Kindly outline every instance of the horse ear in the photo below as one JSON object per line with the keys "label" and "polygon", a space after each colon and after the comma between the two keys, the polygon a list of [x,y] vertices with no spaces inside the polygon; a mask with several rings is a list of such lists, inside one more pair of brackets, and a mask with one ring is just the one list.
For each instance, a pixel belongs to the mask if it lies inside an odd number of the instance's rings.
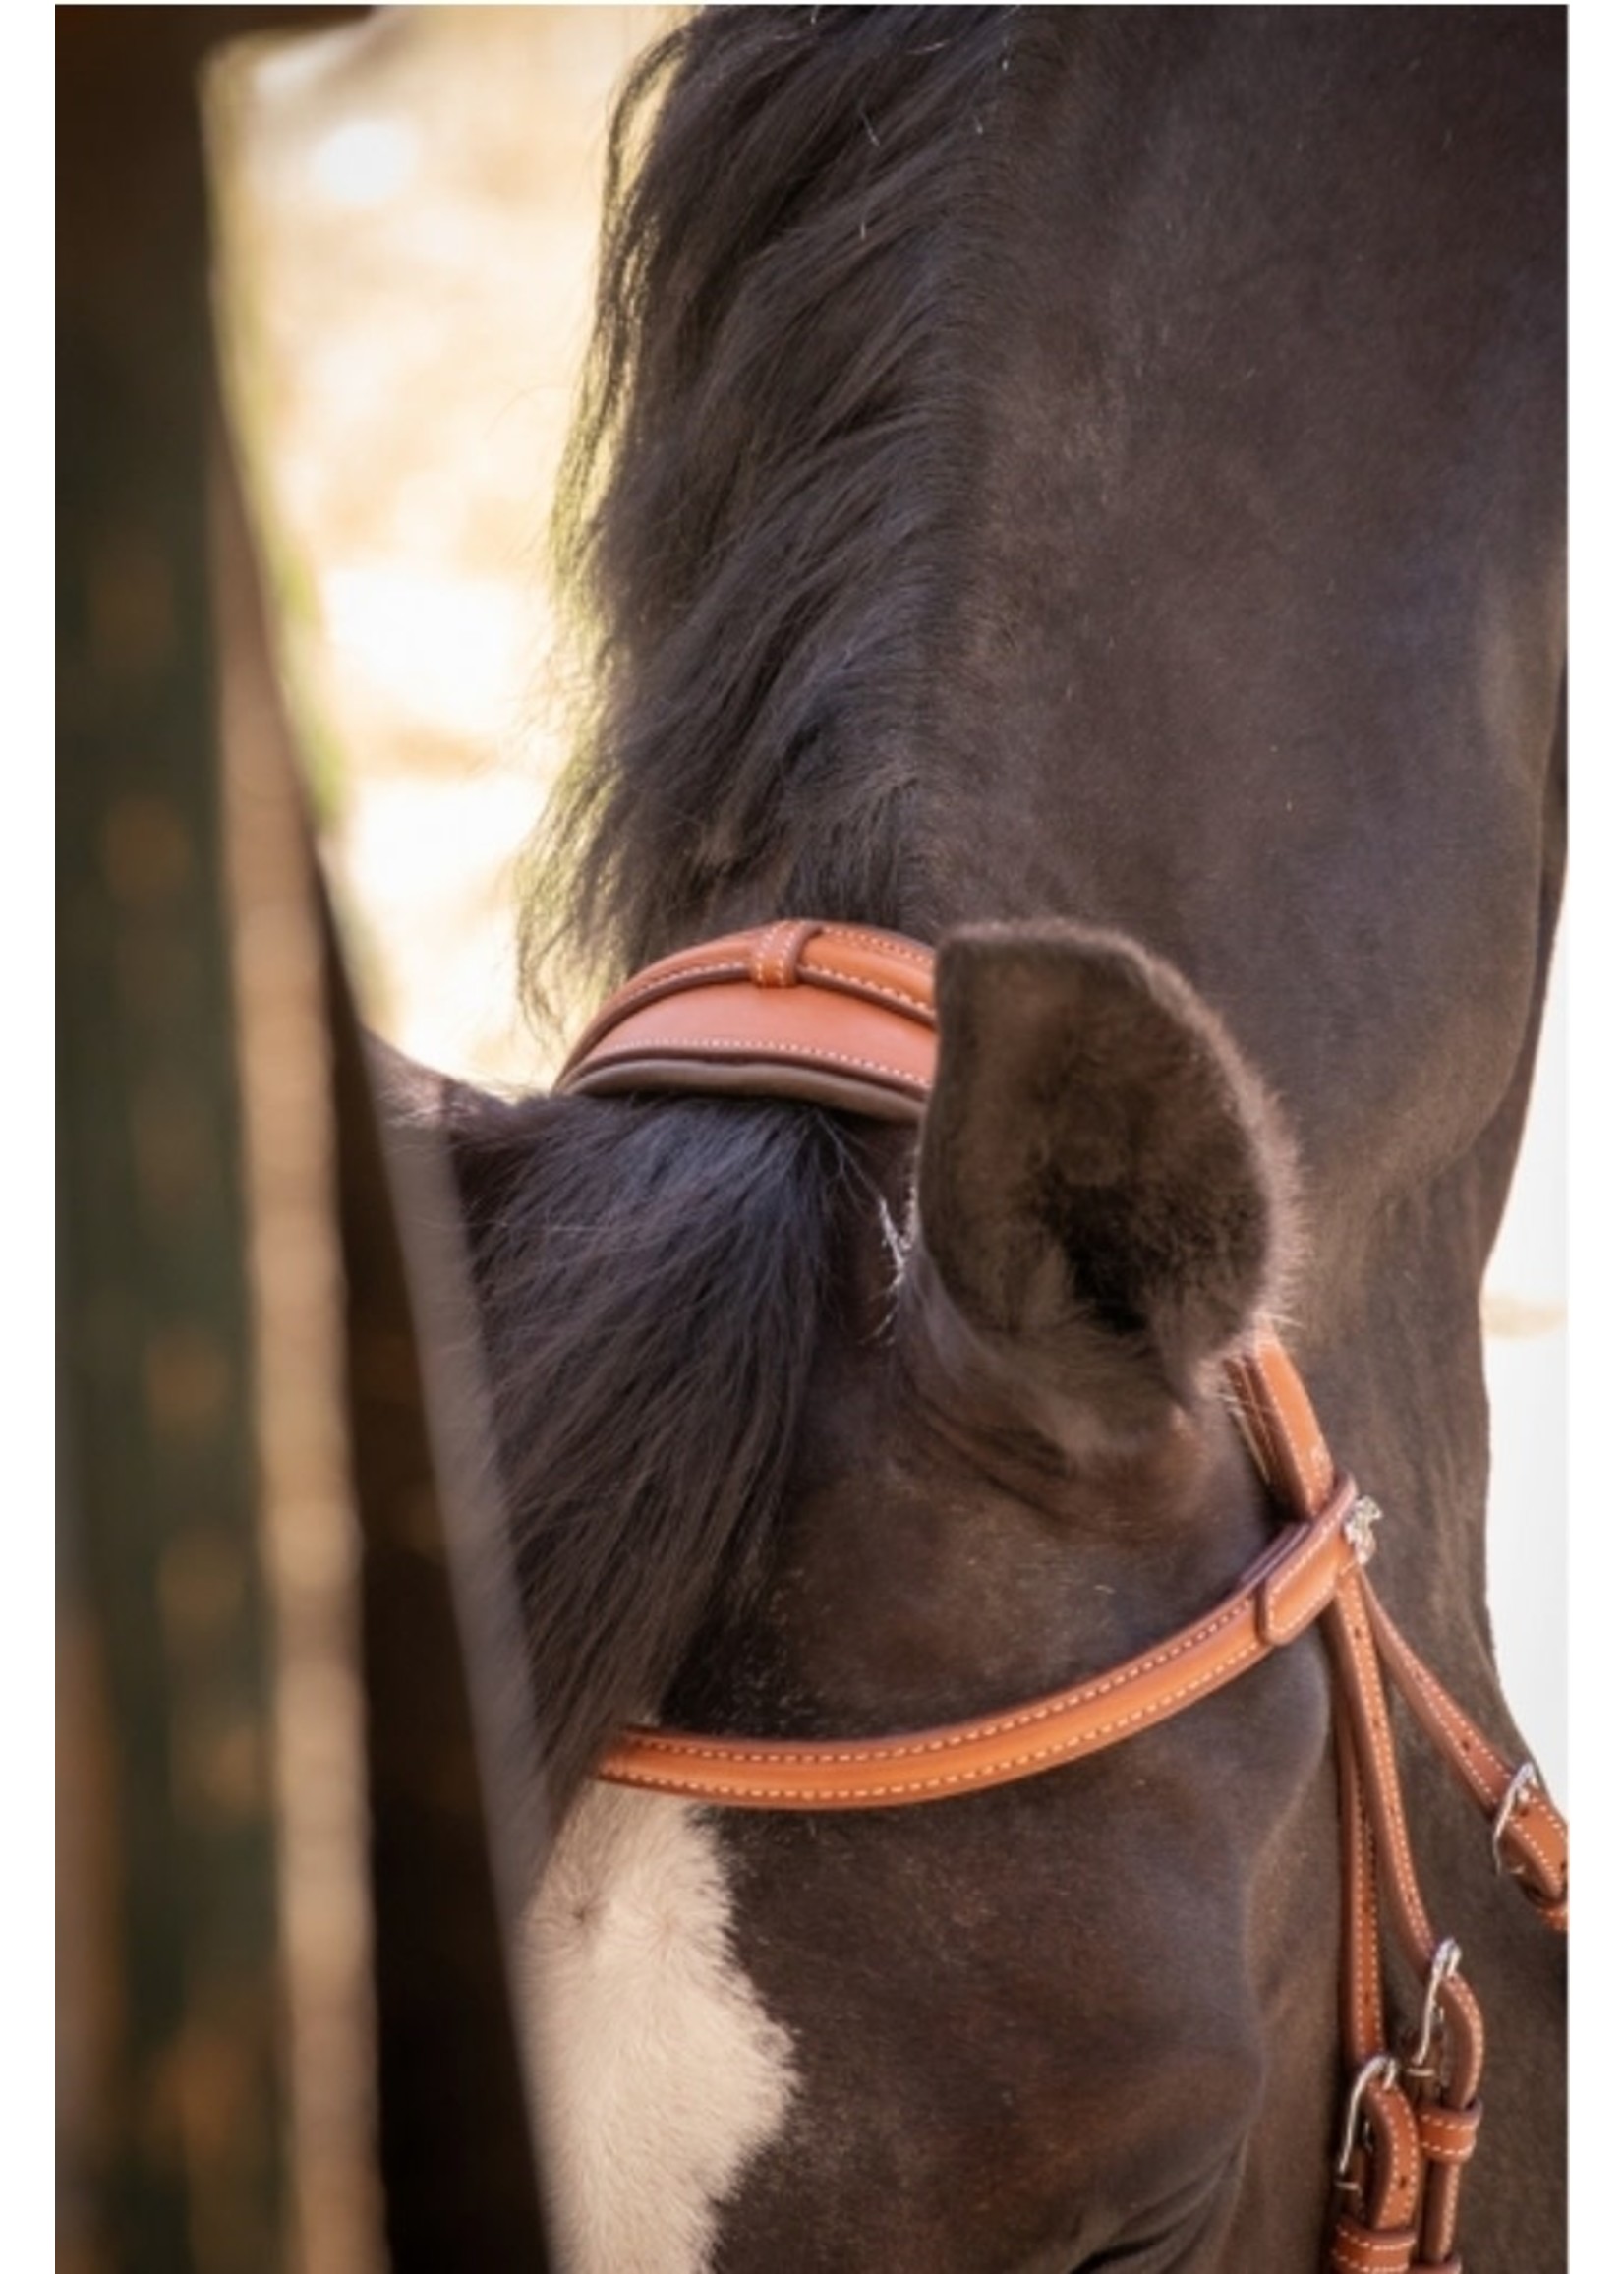
{"label": "horse ear", "polygon": [[1234,1344],[1276,1294],[1288,1236],[1290,1153],[1262,1089],[1214,1016],[1169,966],[1116,933],[1057,925],[965,930],[943,947],[938,965],[939,1067],[919,1149],[918,1224],[926,1263],[914,1267],[927,1324],[946,1300],[957,1321],[935,1320],[934,1340],[946,1354],[963,1333],[1037,1398],[1051,1431],[1073,1441],[1080,1427],[1114,1435],[1155,1427],[1174,1405],[1191,1406],[1210,1364]]}

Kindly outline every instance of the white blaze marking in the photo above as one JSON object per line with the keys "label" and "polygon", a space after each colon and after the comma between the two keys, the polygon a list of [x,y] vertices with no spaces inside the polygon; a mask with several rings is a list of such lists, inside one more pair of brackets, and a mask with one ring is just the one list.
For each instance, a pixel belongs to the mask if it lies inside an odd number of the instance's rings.
{"label": "white blaze marking", "polygon": [[701,2274],[716,2239],[718,2216],[751,2157],[779,2132],[794,2090],[791,2039],[766,2013],[731,1951],[729,1898],[716,1834],[699,1808],[672,1798],[594,1784],[568,1821],[526,1919],[522,1958],[525,2018],[539,2090],[548,2185],[565,2274]]}

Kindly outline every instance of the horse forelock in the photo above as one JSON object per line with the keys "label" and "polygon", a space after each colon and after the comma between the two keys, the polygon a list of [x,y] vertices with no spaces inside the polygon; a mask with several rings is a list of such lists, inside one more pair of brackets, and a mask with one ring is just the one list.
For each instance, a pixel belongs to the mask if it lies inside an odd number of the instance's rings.
{"label": "horse forelock", "polygon": [[976,267],[1003,106],[1019,10],[705,10],[683,25],[635,75],[616,116],[594,344],[555,530],[562,578],[589,635],[593,696],[569,780],[535,856],[525,970],[533,1002],[546,1000],[546,968],[567,950],[613,976],[720,924],[800,908],[931,935],[934,909],[919,768],[977,443],[972,337],[980,304]]}
{"label": "horse forelock", "polygon": [[706,1618],[746,1615],[787,1487],[832,1259],[840,1251],[850,1184],[848,1141],[836,1119],[799,1106],[694,1100],[654,1104],[561,1098],[516,1107],[471,1101],[454,1132],[482,1309],[503,1487],[531,1649],[532,1677],[551,1803],[562,1813],[619,1722],[657,1710]]}

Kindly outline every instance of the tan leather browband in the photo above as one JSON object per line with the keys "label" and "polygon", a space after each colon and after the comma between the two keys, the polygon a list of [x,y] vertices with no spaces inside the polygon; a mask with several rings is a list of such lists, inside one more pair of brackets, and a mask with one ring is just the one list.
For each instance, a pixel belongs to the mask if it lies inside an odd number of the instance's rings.
{"label": "tan leather browband", "polygon": [[935,1064],[934,956],[918,944],[861,928],[787,921],[685,950],[642,971],[612,997],[577,1043],[555,1086],[588,1095],[666,1090],[791,1097],[894,1121],[916,1121],[928,1093]]}
{"label": "tan leather browband", "polygon": [[[1034,1775],[1114,1744],[1182,1712],[1322,1622],[1335,1670],[1344,1864],[1342,2030],[1347,2080],[1328,2262],[1337,2274],[1407,2274],[1411,2268],[1453,2269],[1459,2187],[1479,2125],[1483,2026],[1454,1942],[1435,1933],[1415,1877],[1386,1702],[1384,1672],[1489,1827],[1484,1858],[1517,1883],[1548,1926],[1567,1926],[1567,1828],[1532,1769],[1500,1754],[1410,1649],[1376,1600],[1366,1576],[1379,1511],[1334,1465],[1302,1380],[1277,1339],[1263,1326],[1227,1368],[1233,1412],[1285,1521],[1276,1539],[1212,1611],[1131,1660],[1052,1694],[953,1724],[882,1738],[742,1739],[629,1727],[597,1766],[600,1778],[717,1805],[806,1810],[876,1808],[944,1799]],[[919,944],[866,928],[788,920],[687,950],[643,971],[606,1005],[566,1064],[558,1089],[587,1096],[668,1090],[796,1098],[899,1121],[918,1118],[934,1076],[933,953]],[[1421,2001],[1415,2027],[1400,2034],[1387,2027],[1381,1966],[1382,1896]]]}

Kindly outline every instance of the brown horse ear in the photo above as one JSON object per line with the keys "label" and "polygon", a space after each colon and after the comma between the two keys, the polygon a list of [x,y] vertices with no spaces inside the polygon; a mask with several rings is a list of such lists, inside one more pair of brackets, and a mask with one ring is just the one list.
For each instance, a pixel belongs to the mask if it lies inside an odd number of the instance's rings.
{"label": "brown horse ear", "polygon": [[1290,1152],[1261,1088],[1215,1018],[1169,966],[1111,931],[1038,925],[963,931],[945,945],[938,962],[939,1069],[920,1142],[917,1215],[926,1263],[915,1267],[915,1296],[927,1312],[945,1299],[980,1349],[1027,1387],[1062,1437],[1075,1436],[1077,1421],[1111,1434],[1152,1427],[1175,1405],[1192,1405],[1204,1373],[1276,1295],[1289,1220]]}

